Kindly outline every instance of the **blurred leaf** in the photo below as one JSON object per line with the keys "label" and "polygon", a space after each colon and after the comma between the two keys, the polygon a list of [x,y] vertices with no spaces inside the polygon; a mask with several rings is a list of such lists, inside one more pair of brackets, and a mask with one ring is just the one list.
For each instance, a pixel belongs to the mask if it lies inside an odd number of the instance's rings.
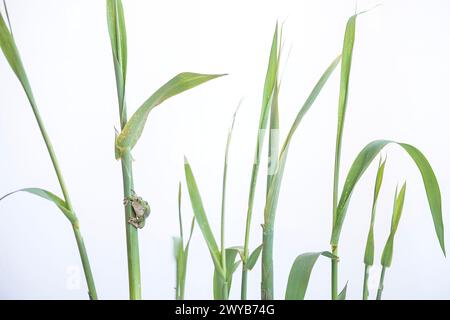
{"label": "blurred leaf", "polygon": [[65,201],[60,198],[54,194],[46,190],[38,188],[26,188],[18,190],[17,190],[7,194],[4,196],[0,198],[0,201],[4,199],[9,196],[19,192],[25,192],[30,193],[47,200],[50,201],[56,205],[69,220],[72,223],[76,223],[77,219],[74,213],[68,209],[66,204]]}
{"label": "blurred leaf", "polygon": [[436,234],[445,256],[444,229],[442,218],[441,199],[440,188],[432,168],[428,161],[425,157],[418,149],[411,145],[387,140],[377,140],[370,143],[358,154],[351,167],[347,176],[339,202],[337,209],[337,215],[332,234],[331,241],[331,245],[337,245],[339,241],[340,235],[350,199],[355,186],[365,171],[376,156],[387,144],[394,143],[400,146],[405,150],[415,163],[421,173],[429,204],[435,228]]}
{"label": "blurred leaf", "polygon": [[159,89],[136,111],[126,124],[116,140],[116,144],[121,157],[125,151],[130,150],[135,146],[143,131],[149,114],[152,109],[168,99],[183,92],[202,84],[210,80],[223,76],[223,74],[217,75],[209,75],[185,72],[177,75]]}
{"label": "blurred leaf", "polygon": [[331,259],[335,259],[339,258],[329,252],[323,251],[325,252],[317,252],[305,253],[298,256],[292,266],[289,276],[285,297],[286,300],[304,300],[305,294],[308,286],[311,273],[315,264],[317,260],[321,255]]}

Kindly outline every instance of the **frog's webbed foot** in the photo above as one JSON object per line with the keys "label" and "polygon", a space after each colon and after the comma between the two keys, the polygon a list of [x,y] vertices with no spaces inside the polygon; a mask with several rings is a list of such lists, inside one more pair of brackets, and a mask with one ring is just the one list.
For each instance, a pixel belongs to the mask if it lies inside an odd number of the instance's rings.
{"label": "frog's webbed foot", "polygon": [[136,218],[130,218],[128,221],[129,224],[133,225],[136,229],[140,228],[139,224],[138,223]]}

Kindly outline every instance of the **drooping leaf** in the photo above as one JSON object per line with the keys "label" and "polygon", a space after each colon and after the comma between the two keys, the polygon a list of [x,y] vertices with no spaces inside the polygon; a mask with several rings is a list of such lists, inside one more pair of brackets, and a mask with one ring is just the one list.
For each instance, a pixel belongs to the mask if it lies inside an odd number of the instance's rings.
{"label": "drooping leaf", "polygon": [[135,146],[143,131],[149,114],[152,109],[168,99],[183,92],[202,84],[210,80],[223,76],[224,74],[209,75],[186,72],[179,74],[173,78],[156,91],[132,116],[126,124],[116,140],[116,145],[119,151],[121,157],[124,151],[130,150]]}
{"label": "drooping leaf", "polygon": [[202,233],[209,250],[215,266],[220,272],[221,274],[225,274],[224,273],[221,266],[221,255],[212,231],[209,224],[208,219],[205,212],[202,201],[195,178],[193,174],[192,169],[186,157],[185,160],[185,171],[186,181],[189,193],[192,206],[197,223]]}
{"label": "drooping leaf", "polygon": [[366,244],[364,259],[364,264],[372,267],[374,260],[374,226],[376,213],[376,209],[379,192],[382,184],[384,172],[386,161],[384,158],[384,162],[380,156],[380,159],[376,177],[372,207],[370,226],[367,239]]}
{"label": "drooping leaf", "polygon": [[362,149],[354,161],[348,173],[337,208],[337,215],[332,234],[331,241],[331,245],[337,245],[339,241],[340,236],[350,199],[355,186],[372,161],[387,144],[394,143],[402,147],[412,159],[420,171],[427,196],[434,225],[436,234],[442,250],[445,256],[444,228],[442,219],[441,198],[439,185],[433,170],[428,161],[421,151],[411,145],[404,143],[399,143],[387,140],[375,140]]}
{"label": "drooping leaf", "polygon": [[286,300],[304,300],[305,294],[308,286],[311,273],[315,264],[317,260],[320,256],[324,256],[331,259],[336,259],[338,258],[329,252],[323,251],[325,252],[315,252],[305,253],[298,256],[292,266],[289,276],[285,297]]}
{"label": "drooping leaf", "polygon": [[72,223],[76,223],[77,219],[74,213],[68,209],[66,204],[64,200],[63,200],[56,195],[49,191],[39,188],[25,188],[23,189],[17,190],[7,194],[0,198],[0,201],[4,199],[9,196],[19,192],[25,192],[30,193],[47,200],[55,204],[61,211],[69,220]]}
{"label": "drooping leaf", "polygon": [[397,189],[396,191],[394,201],[393,216],[392,214],[391,228],[390,233],[382,254],[381,263],[383,267],[390,267],[392,262],[395,235],[397,230],[400,219],[402,214],[405,196],[406,190],[406,183],[404,183],[397,195]]}

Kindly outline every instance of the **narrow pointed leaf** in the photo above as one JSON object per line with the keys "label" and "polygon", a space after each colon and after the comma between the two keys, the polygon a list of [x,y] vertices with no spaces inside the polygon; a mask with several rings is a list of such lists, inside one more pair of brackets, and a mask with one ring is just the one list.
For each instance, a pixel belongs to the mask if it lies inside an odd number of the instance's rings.
{"label": "narrow pointed leaf", "polygon": [[346,300],[346,296],[347,290],[348,282],[347,282],[343,289],[339,294],[337,298],[337,300]]}
{"label": "narrow pointed leaf", "polygon": [[348,173],[341,195],[337,209],[337,215],[332,234],[331,241],[331,245],[337,245],[339,241],[340,236],[350,199],[355,186],[361,177],[373,160],[386,145],[390,143],[394,143],[402,147],[412,159],[420,171],[427,196],[434,225],[436,234],[442,250],[445,256],[444,229],[442,218],[441,195],[439,185],[435,175],[431,166],[421,151],[411,145],[387,140],[375,140],[367,145],[358,155],[354,161]]}
{"label": "narrow pointed leaf", "polygon": [[394,201],[394,206],[391,224],[391,230],[387,241],[382,254],[381,263],[383,267],[390,267],[392,263],[394,244],[395,235],[397,230],[400,219],[402,214],[405,196],[406,190],[406,183],[404,183],[398,194],[396,193]]}
{"label": "narrow pointed leaf", "polygon": [[277,22],[273,36],[266,75],[264,85],[262,103],[259,119],[255,153],[250,182],[248,198],[246,224],[245,245],[243,262],[245,265],[247,257],[248,251],[250,228],[252,216],[255,193],[261,157],[269,115],[271,102],[270,101],[273,95],[274,87],[276,84],[279,66],[278,45],[278,24]]}
{"label": "narrow pointed leaf", "polygon": [[289,276],[285,297],[286,300],[304,300],[310,277],[314,266],[317,260],[320,256],[324,256],[333,259],[337,259],[337,257],[333,255],[329,252],[312,252],[308,253],[305,253],[298,256],[292,266]]}
{"label": "narrow pointed leaf", "polygon": [[9,196],[19,192],[25,192],[30,193],[47,200],[50,201],[56,205],[69,220],[72,223],[76,223],[77,219],[73,212],[68,209],[66,204],[65,201],[60,198],[56,195],[49,191],[43,189],[37,188],[26,188],[18,190],[17,190],[13,192],[9,193],[4,196],[0,198],[0,201],[4,199]]}
{"label": "narrow pointed leaf", "polygon": [[364,264],[372,267],[374,260],[374,226],[376,213],[376,209],[379,192],[380,191],[383,179],[385,166],[386,162],[386,158],[383,162],[380,157],[380,160],[377,172],[375,186],[374,191],[374,195],[372,207],[370,226],[367,239],[366,244],[364,259]]}
{"label": "narrow pointed leaf", "polygon": [[212,231],[209,224],[203,205],[196,181],[189,163],[185,157],[185,171],[186,181],[189,193],[192,206],[197,223],[202,233],[209,250],[214,263],[217,269],[219,269],[222,274],[223,272],[220,263],[221,259],[221,255]]}
{"label": "narrow pointed leaf", "polygon": [[278,201],[279,194],[283,175],[291,140],[294,134],[306,113],[308,112],[325,84],[340,61],[340,55],[337,58],[333,60],[314,87],[307,99],[298,113],[283,144],[274,176],[272,179],[265,207],[265,222],[271,223],[274,218]]}
{"label": "narrow pointed leaf", "polygon": [[30,84],[25,70],[18,50],[14,39],[1,13],[0,14],[0,46],[2,50],[4,55],[8,62],[11,68],[16,75],[22,86],[33,109],[36,108],[36,104],[34,98]]}
{"label": "narrow pointed leaf", "polygon": [[120,0],[107,0],[107,20],[110,39],[113,56],[116,79],[116,83],[119,103],[119,109],[121,122],[121,126],[123,127],[126,113],[125,100],[125,89],[127,69],[127,41],[125,21],[122,3]]}
{"label": "narrow pointed leaf", "polygon": [[223,74],[211,75],[186,72],[177,75],[156,91],[132,116],[124,127],[122,131],[118,136],[116,140],[116,145],[121,156],[125,150],[130,150],[135,146],[143,131],[149,114],[152,109],[168,99],[183,92],[202,84],[210,80],[223,76]]}
{"label": "narrow pointed leaf", "polygon": [[252,270],[253,268],[256,264],[261,253],[263,247],[264,246],[260,245],[253,251],[249,257],[247,262],[246,267],[248,270]]}

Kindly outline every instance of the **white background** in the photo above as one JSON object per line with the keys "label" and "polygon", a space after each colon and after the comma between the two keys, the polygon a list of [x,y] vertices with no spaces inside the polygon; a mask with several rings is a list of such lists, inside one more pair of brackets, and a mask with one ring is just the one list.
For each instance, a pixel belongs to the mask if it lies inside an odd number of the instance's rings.
{"label": "white background", "polygon": [[[152,213],[147,225],[140,233],[143,298],[174,298],[174,263],[172,255],[172,236],[178,235],[177,212],[177,184],[183,177],[183,154],[190,159],[212,227],[218,238],[223,151],[231,117],[239,100],[245,98],[238,116],[230,154],[226,241],[229,246],[243,244],[246,205],[263,85],[271,39],[276,19],[284,23],[283,87],[280,95],[281,133],[283,138],[300,106],[323,71],[341,50],[346,19],[356,10],[354,1],[139,1],[125,0],[124,5],[127,25],[129,58],[127,100],[131,114],[158,87],[178,72],[229,73],[227,77],[216,80],[166,102],[151,114],[142,138],[134,150],[135,190],[151,203]],[[113,159],[114,126],[118,126],[118,111],[111,51],[106,23],[105,1],[47,1],[16,0],[8,2],[13,29],[40,109],[53,142],[82,228],[100,298],[127,299],[127,268],[120,164]],[[342,181],[355,156],[366,143],[380,137],[409,142],[424,151],[435,170],[442,190],[444,222],[449,230],[450,168],[449,135],[450,26],[448,1],[399,1],[384,1],[382,6],[358,18],[350,92],[342,155]],[[331,78],[295,135],[291,146],[278,208],[275,241],[275,296],[282,299],[291,264],[299,253],[328,249],[331,226],[332,185],[339,79],[337,71]],[[28,194],[19,194],[0,202],[0,298],[87,298],[78,253],[69,222],[52,204]],[[406,299],[450,298],[450,262],[443,257],[436,238],[420,175],[410,159],[396,146],[385,149],[388,158],[376,225],[376,261],[377,265],[389,228],[394,191],[397,183],[408,181],[404,214],[398,230],[393,264],[386,276],[384,297]],[[0,62],[0,195],[27,186],[42,187],[60,193],[45,147],[22,89],[2,56]],[[349,209],[340,244],[340,287],[349,281],[348,298],[361,298],[363,274],[363,254],[368,226],[376,165],[372,165],[356,189]],[[212,298],[212,263],[200,231],[195,229],[189,261],[186,298]],[[330,262],[320,258],[312,275],[306,298],[329,299]],[[260,243],[264,188],[264,165],[259,179],[251,238],[252,249]],[[249,275],[249,298],[259,298],[260,265]],[[193,212],[184,188],[183,206],[186,229]],[[240,269],[236,274],[231,292],[231,298],[239,298]],[[358,10],[371,7],[379,1],[358,1]],[[373,267],[374,283],[379,269]]]}

